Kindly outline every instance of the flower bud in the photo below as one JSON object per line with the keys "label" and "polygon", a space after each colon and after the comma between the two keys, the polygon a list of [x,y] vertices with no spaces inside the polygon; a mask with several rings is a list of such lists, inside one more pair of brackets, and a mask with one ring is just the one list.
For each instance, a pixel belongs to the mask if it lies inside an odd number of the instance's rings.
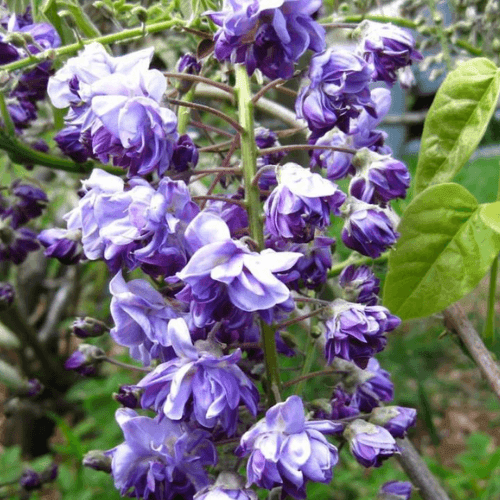
{"label": "flower bud", "polygon": [[416,410],[412,408],[399,407],[395,406],[390,406],[388,407],[381,407],[373,409],[369,421],[374,424],[382,426],[390,432],[393,437],[403,438],[406,434],[408,428],[415,425],[416,421]]}
{"label": "flower bud", "polygon": [[77,351],[76,351],[65,361],[65,369],[75,371],[81,375],[86,376],[90,376],[95,375],[97,366],[101,361],[105,354],[101,349],[95,346],[87,344],[80,344]]}
{"label": "flower bud", "polygon": [[92,450],[85,454],[82,464],[86,467],[91,468],[95,470],[111,473],[111,457],[104,452],[100,450]]}
{"label": "flower bud", "polygon": [[341,273],[339,277],[339,283],[343,290],[343,298],[348,301],[355,302],[372,306],[378,304],[378,295],[380,288],[380,281],[373,273],[368,266],[359,266],[349,265]]}
{"label": "flower bud", "polygon": [[44,387],[38,379],[32,379],[28,381],[27,396],[30,397],[34,397],[40,394],[44,389]]}
{"label": "flower bud", "polygon": [[53,482],[56,478],[57,480],[58,472],[58,465],[54,463],[53,463],[47,467],[41,474],[41,482],[44,483]]}
{"label": "flower bud", "polygon": [[141,407],[140,402],[141,397],[144,391],[143,389],[137,386],[131,385],[124,385],[119,388],[118,393],[113,393],[113,398],[119,403],[125,407],[133,409],[139,408]]}
{"label": "flower bud", "polygon": [[391,481],[384,484],[381,489],[377,497],[377,500],[409,500],[411,496],[412,490],[412,486],[410,482],[395,481]]}
{"label": "flower bud", "polygon": [[99,337],[105,333],[109,332],[109,327],[103,322],[93,318],[89,317],[83,318],[77,318],[73,323],[72,327],[74,335],[78,337],[83,339],[91,337]]}
{"label": "flower bud", "polygon": [[19,485],[26,491],[32,491],[40,488],[42,484],[41,478],[39,474],[32,469],[25,469],[23,472],[19,481]]}
{"label": "flower bud", "polygon": [[38,239],[40,242],[46,249],[44,253],[47,257],[57,258],[62,263],[66,265],[70,265],[78,263],[80,261],[82,254],[82,250],[80,242],[81,238],[81,231],[71,231],[55,228],[44,230],[39,234]]}
{"label": "flower bud", "polygon": [[[201,70],[201,64],[193,54],[187,53],[180,58],[177,64],[177,69],[179,73],[183,73],[193,75],[198,75]],[[192,87],[193,83],[192,81],[186,80],[181,79],[177,87],[180,93],[183,94],[187,93]]]}
{"label": "flower bud", "polygon": [[198,162],[199,156],[198,149],[188,134],[185,134],[180,136],[174,148],[172,159],[173,168],[178,172],[183,172],[187,170],[191,170],[195,168]]}
{"label": "flower bud", "polygon": [[359,463],[365,467],[380,467],[383,461],[398,453],[399,449],[394,439],[388,431],[382,427],[374,425],[363,420],[357,419],[348,425],[344,432],[344,436],[349,443],[351,451],[353,455]]}
{"label": "flower bud", "polygon": [[15,290],[13,286],[9,283],[5,282],[0,282],[0,311],[3,311],[9,308],[13,304],[15,297]]}

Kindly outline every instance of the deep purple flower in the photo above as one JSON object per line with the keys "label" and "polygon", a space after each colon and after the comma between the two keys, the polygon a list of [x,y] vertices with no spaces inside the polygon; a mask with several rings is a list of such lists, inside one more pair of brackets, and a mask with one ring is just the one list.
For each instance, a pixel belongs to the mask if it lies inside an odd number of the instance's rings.
{"label": "deep purple flower", "polygon": [[[230,231],[231,236],[237,238],[242,236],[246,233],[248,233],[248,213],[243,207],[237,204],[220,200],[210,200],[206,207],[206,211],[211,212],[215,214],[226,223]],[[226,196],[231,199],[239,199],[239,194]]]}
{"label": "deep purple flower", "polygon": [[202,327],[211,322],[214,312],[228,301],[238,309],[249,312],[269,310],[289,300],[291,291],[273,274],[287,270],[295,264],[301,254],[290,252],[277,253],[270,249],[266,249],[259,254],[251,251],[241,241],[230,240],[230,232],[226,223],[214,214],[209,212],[201,212],[186,231],[186,238],[188,246],[195,251],[185,268],[176,275],[189,286],[189,301],[192,301],[191,310],[196,327]]}
{"label": "deep purple flower", "polygon": [[365,467],[380,467],[383,461],[391,457],[396,453],[399,453],[399,449],[394,439],[388,431],[382,427],[374,425],[359,419],[350,423],[346,428],[344,432],[344,436],[349,443],[351,451],[358,462]]}
{"label": "deep purple flower", "polygon": [[392,331],[400,324],[401,320],[392,314],[383,306],[367,306],[360,304],[348,302],[337,298],[331,305],[332,316],[325,322],[326,332],[326,338],[325,353],[328,363],[332,362],[335,357],[350,361],[362,368],[366,368],[369,360],[374,354],[383,350],[387,341],[383,334]]}
{"label": "deep purple flower", "polygon": [[378,257],[386,250],[394,244],[399,236],[396,228],[399,221],[397,215],[389,208],[384,208],[370,204],[351,198],[346,211],[348,215],[342,233],[342,240],[346,246],[374,259]]}
{"label": "deep purple flower", "polygon": [[321,229],[330,224],[330,212],[340,216],[340,207],[345,201],[345,194],[333,183],[317,174],[294,163],[288,163],[281,167],[277,167],[278,187],[274,189],[265,204],[264,209],[266,217],[266,229],[274,236],[292,240],[296,242],[307,242],[313,239],[316,228]]}
{"label": "deep purple flower", "polygon": [[366,21],[360,27],[363,33],[363,37],[360,43],[360,51],[365,59],[372,65],[373,69],[372,78],[376,81],[384,81],[391,87],[397,79],[397,70],[410,66],[413,62],[423,60],[422,54],[415,49],[415,41],[409,31],[393,25]]}
{"label": "deep purple flower", "polygon": [[15,264],[19,265],[24,261],[29,253],[38,249],[39,245],[37,239],[36,233],[26,227],[22,227],[16,230],[12,229],[6,220],[2,222],[0,219],[0,261],[4,261],[9,260]]}
{"label": "deep purple flower", "polygon": [[110,283],[110,290],[112,297],[110,309],[115,326],[110,331],[111,337],[119,344],[129,348],[131,357],[140,361],[145,365],[149,365],[152,358],[158,358],[163,361],[171,357],[171,351],[166,349],[172,345],[169,322],[173,319],[178,317],[179,313],[166,303],[162,295],[147,282],[139,279],[126,283],[120,270]]}
{"label": "deep purple flower", "polygon": [[[259,149],[264,149],[281,146],[276,133],[264,127],[257,127],[254,132],[256,144]],[[258,157],[257,162],[257,166],[259,167],[267,165],[277,165],[286,155],[286,151],[282,151],[280,152],[268,154]]]}
{"label": "deep purple flower", "polygon": [[189,135],[185,134],[180,136],[175,145],[173,150],[172,163],[173,169],[177,172],[183,172],[187,170],[191,170],[195,168],[198,162],[199,156],[198,149],[192,140]]}
{"label": "deep purple flower", "polygon": [[87,344],[80,344],[77,351],[74,352],[65,362],[64,366],[66,370],[72,370],[84,376],[91,376],[96,374],[97,367],[102,361],[105,354],[101,349],[95,346]]}
{"label": "deep purple flower", "polygon": [[195,492],[208,485],[208,476],[203,467],[216,464],[217,458],[215,447],[209,439],[209,433],[199,429],[194,429],[183,423],[172,422],[168,419],[153,419],[139,415],[131,409],[118,409],[115,416],[124,434],[125,442],[106,452],[112,458],[111,473],[116,487],[122,496],[132,496],[152,500],[173,500],[177,498],[192,498]]}
{"label": "deep purple flower", "polygon": [[72,327],[73,334],[79,338],[85,339],[91,337],[97,337],[101,336],[109,331],[109,327],[103,322],[91,317],[81,317],[74,320]]}
{"label": "deep purple flower", "polygon": [[281,78],[288,79],[292,77],[294,70],[294,63],[309,49],[315,52],[321,52],[325,47],[325,30],[311,17],[322,5],[318,0],[280,0],[270,5],[260,0],[235,0],[224,2],[223,10],[219,12],[206,12],[212,20],[220,28],[215,35],[215,57],[220,61],[245,64],[250,76],[258,68],[266,76],[272,79]]}
{"label": "deep purple flower", "polygon": [[382,407],[373,409],[370,418],[371,423],[382,426],[390,432],[393,437],[404,438],[408,429],[408,428],[414,426],[416,422],[417,413],[415,409],[395,406],[388,407]]}
{"label": "deep purple flower", "polygon": [[383,156],[376,153],[372,152],[365,148],[359,151],[354,157],[353,162],[356,168],[356,174],[351,181],[349,189],[351,196],[368,203],[386,203],[395,198],[405,198],[407,189],[409,188],[411,179],[407,167],[400,161],[396,160],[389,156]]}
{"label": "deep purple flower", "polygon": [[8,214],[11,218],[13,228],[16,228],[41,215],[48,202],[47,194],[39,187],[31,183],[25,182],[20,179],[16,179],[12,184],[10,188],[11,192],[17,199],[11,210]]}
{"label": "deep purple flower", "polygon": [[377,499],[380,500],[410,500],[411,495],[412,491],[412,485],[410,482],[396,481],[391,481],[386,483],[382,486]]}
{"label": "deep purple flower", "polygon": [[[347,148],[356,150],[367,148],[380,154],[391,154],[390,148],[384,145],[387,133],[375,129],[389,111],[391,104],[391,92],[384,88],[377,88],[371,91],[371,96],[376,116],[375,118],[363,108],[358,117],[352,121],[347,134],[335,128],[316,140],[313,136],[311,142],[319,146],[323,145],[327,146]],[[327,177],[332,180],[340,179],[355,173],[355,169],[352,164],[353,154],[332,150],[315,149],[311,151],[311,168],[318,167],[326,169]]]}
{"label": "deep purple flower", "polygon": [[53,482],[58,476],[58,465],[55,463],[53,463],[41,472],[41,479],[42,483]]}
{"label": "deep purple flower", "polygon": [[238,420],[238,408],[241,403],[245,404],[252,415],[256,416],[259,397],[258,390],[237,365],[241,358],[241,353],[239,349],[229,355],[224,356],[218,350],[217,345],[209,341],[198,341],[194,347],[185,320],[180,318],[170,321],[169,326],[173,347],[178,357],[160,365],[137,384],[144,390],[141,402],[143,408],[152,408],[172,420],[179,420],[188,418],[192,412],[193,417],[204,427],[213,428],[219,423],[226,434],[230,436],[235,433]]}
{"label": "deep purple flower", "polygon": [[380,280],[376,277],[368,266],[360,266],[350,265],[343,269],[339,277],[339,283],[343,290],[343,298],[348,301],[373,306],[378,303],[378,295],[380,288]]}
{"label": "deep purple flower", "polygon": [[9,308],[13,303],[15,299],[16,294],[15,289],[10,283],[6,282],[0,282],[0,310],[5,310]]}
{"label": "deep purple flower", "polygon": [[351,120],[358,117],[364,108],[371,116],[376,116],[375,106],[372,100],[368,85],[371,79],[371,68],[362,58],[344,49],[336,50],[328,49],[311,59],[309,73],[310,83],[300,90],[295,106],[297,117],[305,119],[315,138],[320,137],[335,126],[345,133],[349,132]]}
{"label": "deep purple flower", "polygon": [[266,412],[266,417],[258,422],[242,436],[239,446],[235,452],[238,456],[250,455],[247,464],[247,487],[254,483],[258,486],[269,490],[277,486],[282,486],[285,493],[297,499],[306,499],[305,485],[308,480],[325,483],[329,483],[333,475],[332,470],[338,460],[337,448],[327,441],[324,435],[338,432],[342,425],[329,421],[305,421],[303,401],[297,396],[291,396],[283,403],[276,404]]}
{"label": "deep purple flower", "polygon": [[[197,75],[201,72],[202,64],[197,60],[196,56],[190,53],[186,53],[179,60],[177,64],[177,71],[180,73],[185,73],[191,75]],[[179,79],[179,84],[178,82],[177,88],[181,94],[185,94],[192,88],[193,82],[189,80]]]}
{"label": "deep purple flower", "polygon": [[81,238],[81,232],[78,230],[71,231],[55,228],[44,230],[38,235],[38,240],[46,249],[44,253],[47,257],[57,258],[62,264],[71,265],[78,263],[82,257]]}
{"label": "deep purple flower", "polygon": [[91,153],[91,151],[86,143],[85,145],[81,140],[81,128],[77,126],[68,126],[58,132],[54,138],[55,141],[63,153],[77,163],[84,163],[88,158]]}
{"label": "deep purple flower", "polygon": [[32,121],[34,121],[37,117],[37,110],[35,104],[27,100],[20,99],[16,100],[17,99],[10,100],[9,98],[7,106],[8,110],[14,124],[17,129],[23,129],[29,127]]}
{"label": "deep purple flower", "polygon": [[140,387],[132,385],[123,385],[119,387],[118,393],[113,393],[113,398],[123,406],[132,409],[136,409],[141,407],[140,401],[143,391]]}
{"label": "deep purple flower", "polygon": [[32,469],[25,469],[23,472],[19,481],[19,485],[26,491],[31,491],[41,488],[42,484],[40,476],[37,472]]}
{"label": "deep purple flower", "polygon": [[28,382],[28,387],[26,395],[29,397],[35,397],[42,393],[44,389],[44,387],[38,379],[30,379]]}

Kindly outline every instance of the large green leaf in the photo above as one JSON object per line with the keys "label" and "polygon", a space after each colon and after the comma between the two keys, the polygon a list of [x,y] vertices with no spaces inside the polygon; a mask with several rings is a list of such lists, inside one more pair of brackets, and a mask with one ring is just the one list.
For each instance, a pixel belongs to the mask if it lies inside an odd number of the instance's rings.
{"label": "large green leaf", "polygon": [[485,58],[477,58],[461,64],[449,74],[439,89],[428,113],[424,126],[416,175],[415,193],[423,191],[427,186],[450,181],[465,164],[479,144],[497,104],[500,88],[500,72],[494,63]]}
{"label": "large green leaf", "polygon": [[451,183],[447,183],[430,187],[416,197],[406,209],[398,229],[401,234],[395,249],[389,256],[389,270],[385,281],[383,301],[385,306],[403,319],[407,319],[427,316],[442,310],[471,291],[485,275],[500,250],[500,235],[486,224],[480,214],[488,205],[479,205],[474,196],[461,186]]}

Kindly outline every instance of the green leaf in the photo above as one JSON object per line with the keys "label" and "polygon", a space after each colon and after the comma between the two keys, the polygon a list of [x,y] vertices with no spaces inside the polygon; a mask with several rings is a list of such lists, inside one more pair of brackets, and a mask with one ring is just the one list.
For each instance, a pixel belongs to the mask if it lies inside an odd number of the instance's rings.
{"label": "green leaf", "polygon": [[483,222],[496,232],[500,234],[500,201],[496,202],[482,205],[480,212],[480,216]]}
{"label": "green leaf", "polygon": [[500,90],[500,72],[494,63],[485,58],[476,58],[461,64],[449,74],[439,89],[432,104],[425,121],[416,176],[416,193],[423,191],[428,185],[449,182],[469,159],[483,136],[492,115],[496,107]]}
{"label": "green leaf", "polygon": [[64,7],[69,14],[70,14],[78,28],[84,36],[90,38],[94,38],[99,36],[102,34],[100,32],[91,20],[86,14],[83,9],[83,7],[72,2],[66,1],[57,2],[60,7]]}
{"label": "green leaf", "polygon": [[430,187],[416,197],[406,209],[398,229],[401,234],[395,249],[389,256],[389,270],[385,281],[383,301],[385,306],[403,319],[423,317],[441,311],[474,289],[489,269],[500,250],[500,235],[486,224],[480,215],[487,205],[479,205],[474,196],[461,186],[450,183]]}

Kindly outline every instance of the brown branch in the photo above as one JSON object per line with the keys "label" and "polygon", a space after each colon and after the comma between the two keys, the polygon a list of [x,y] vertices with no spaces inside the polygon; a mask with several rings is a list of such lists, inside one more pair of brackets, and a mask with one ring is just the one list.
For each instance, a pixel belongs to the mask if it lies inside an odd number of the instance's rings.
{"label": "brown branch", "polygon": [[467,348],[472,357],[498,398],[500,399],[500,369],[485,346],[480,336],[466,316],[461,306],[457,303],[448,307],[444,312],[446,326],[456,332]]}
{"label": "brown branch", "polygon": [[228,123],[236,130],[241,133],[245,131],[238,122],[229,116],[222,112],[214,108],[204,105],[196,103],[174,99],[168,99],[170,103],[175,105],[187,107],[212,114],[222,119]]}
{"label": "brown branch", "polygon": [[341,152],[351,154],[356,154],[357,150],[349,148],[338,147],[334,146],[327,146],[315,145],[302,144],[298,145],[291,145],[275,147],[260,149],[257,154],[260,156],[282,152],[300,151],[307,150],[329,150]]}
{"label": "brown branch", "polygon": [[201,201],[209,200],[226,202],[229,203],[238,205],[243,208],[247,208],[246,207],[244,202],[240,200],[236,200],[231,198],[227,198],[223,196],[211,195],[200,195],[196,196],[193,196],[192,199],[196,201],[200,200]]}
{"label": "brown branch", "polygon": [[191,126],[205,130],[211,131],[223,136],[230,138],[234,138],[234,134],[232,134],[224,130],[214,126],[202,123],[202,122],[193,120],[190,123]]}
{"label": "brown branch", "polygon": [[426,464],[407,437],[406,438],[404,439],[396,439],[400,449],[400,454],[396,456],[402,467],[414,485],[418,488],[420,496],[425,500],[451,500],[447,494],[430,471]]}
{"label": "brown branch", "polygon": [[275,79],[267,84],[263,87],[256,93],[252,99],[252,103],[254,103],[254,104],[270,90],[273,88],[283,84],[288,80],[280,79]]}
{"label": "brown branch", "polygon": [[202,76],[183,73],[163,72],[163,75],[168,78],[173,78],[195,82],[199,82],[204,83],[208,85],[211,85],[224,91],[230,94],[234,94],[234,90],[231,86],[218,82],[216,82],[208,78]]}

